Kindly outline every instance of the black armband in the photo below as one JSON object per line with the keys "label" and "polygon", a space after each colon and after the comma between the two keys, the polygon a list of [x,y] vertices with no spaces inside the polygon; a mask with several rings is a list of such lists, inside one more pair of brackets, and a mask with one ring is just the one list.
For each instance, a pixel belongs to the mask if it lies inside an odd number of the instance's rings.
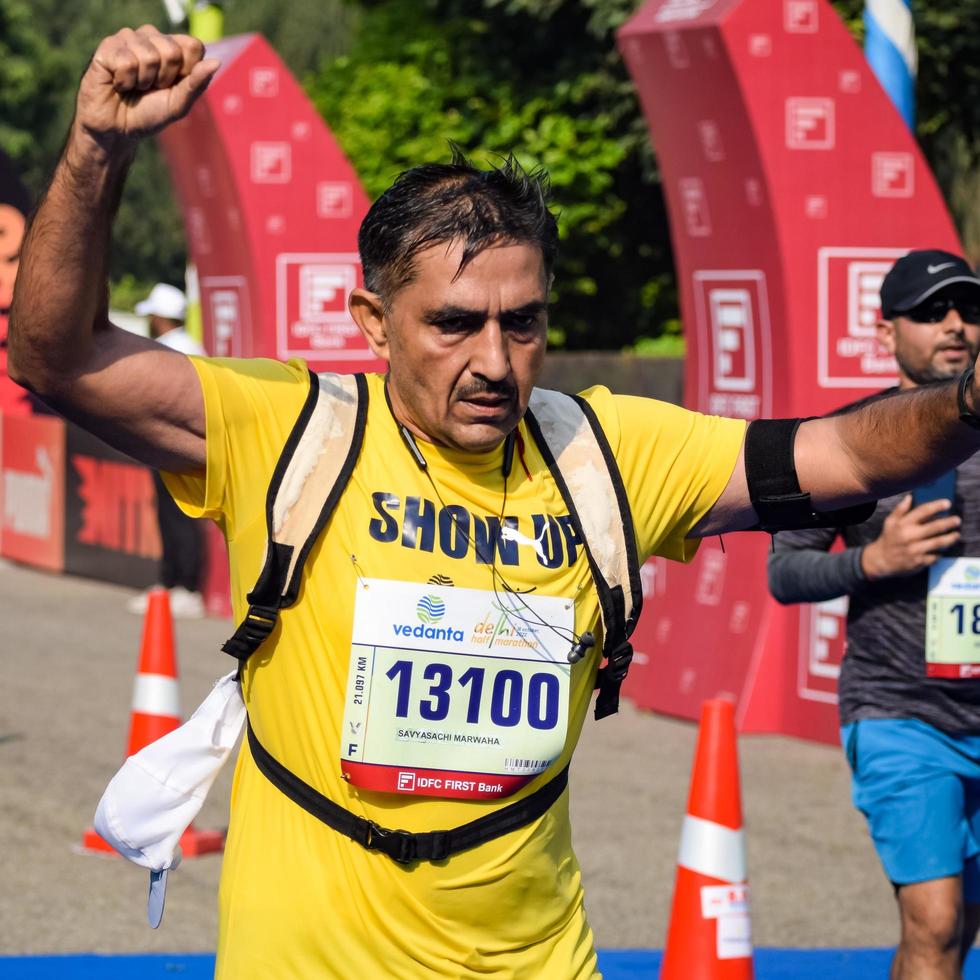
{"label": "black armband", "polygon": [[875,510],[876,501],[827,512],[818,512],[813,509],[810,494],[802,492],[796,470],[794,452],[796,432],[804,419],[765,419],[750,422],[747,429],[744,456],[746,476],[750,498],[759,520],[756,528],[771,533],[783,530],[845,526],[865,522]]}

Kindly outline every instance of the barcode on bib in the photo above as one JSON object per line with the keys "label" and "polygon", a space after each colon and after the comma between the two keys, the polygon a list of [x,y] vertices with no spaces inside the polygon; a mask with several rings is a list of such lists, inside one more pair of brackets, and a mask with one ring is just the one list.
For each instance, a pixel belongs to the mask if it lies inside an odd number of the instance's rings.
{"label": "barcode on bib", "polygon": [[528,759],[510,758],[505,760],[505,767],[508,771],[515,772],[534,770],[541,771],[545,769],[551,764],[551,760],[536,760]]}

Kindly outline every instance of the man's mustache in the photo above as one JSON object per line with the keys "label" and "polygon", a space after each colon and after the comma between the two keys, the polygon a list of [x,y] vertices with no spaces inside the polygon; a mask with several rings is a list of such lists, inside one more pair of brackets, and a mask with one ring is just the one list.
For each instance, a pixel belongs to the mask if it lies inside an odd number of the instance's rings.
{"label": "man's mustache", "polygon": [[467,400],[475,397],[488,396],[512,399],[516,393],[514,386],[506,382],[497,383],[485,381],[483,382],[473,382],[458,390],[456,394],[457,400]]}

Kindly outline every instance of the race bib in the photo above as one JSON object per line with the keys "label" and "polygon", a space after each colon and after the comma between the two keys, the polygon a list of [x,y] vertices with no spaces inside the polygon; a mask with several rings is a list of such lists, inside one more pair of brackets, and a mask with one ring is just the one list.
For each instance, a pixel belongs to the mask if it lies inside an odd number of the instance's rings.
{"label": "race bib", "polygon": [[926,617],[926,676],[952,678],[969,678],[980,677],[980,558],[942,558],[930,567]]}
{"label": "race bib", "polygon": [[341,746],[341,766],[346,778],[356,786],[387,792],[481,800],[509,796],[551,765],[560,756],[566,740],[571,667],[567,659],[574,623],[574,602],[560,597],[522,595],[375,579],[360,579],[357,585],[350,663]]}

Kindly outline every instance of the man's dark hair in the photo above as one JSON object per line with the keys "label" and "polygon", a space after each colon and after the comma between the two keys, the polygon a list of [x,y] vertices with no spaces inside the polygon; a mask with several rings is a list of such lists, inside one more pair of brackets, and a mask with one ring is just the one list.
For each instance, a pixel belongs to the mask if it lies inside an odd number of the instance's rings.
{"label": "man's dark hair", "polygon": [[414,259],[418,253],[436,244],[463,241],[464,249],[457,276],[476,255],[486,249],[499,244],[528,244],[540,248],[546,275],[550,277],[558,249],[557,221],[548,207],[551,183],[543,167],[528,171],[511,155],[486,171],[475,168],[454,145],[451,164],[425,164],[403,172],[372,206],[359,228],[358,242],[366,288],[380,296],[387,307],[395,293],[414,279]]}

